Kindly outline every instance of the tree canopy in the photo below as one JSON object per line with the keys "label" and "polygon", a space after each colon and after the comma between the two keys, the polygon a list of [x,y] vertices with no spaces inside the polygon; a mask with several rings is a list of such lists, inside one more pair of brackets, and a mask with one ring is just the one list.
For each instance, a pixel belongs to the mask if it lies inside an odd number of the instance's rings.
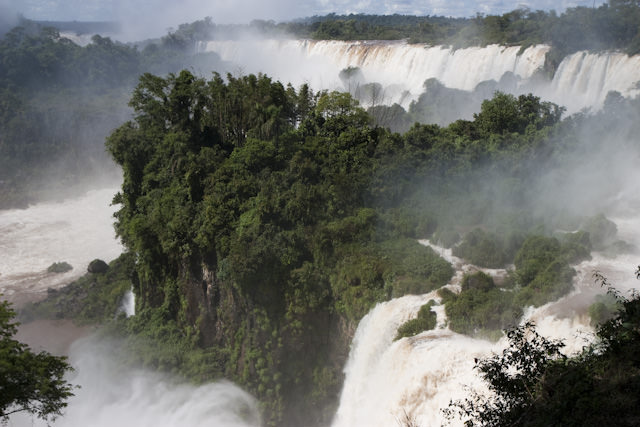
{"label": "tree canopy", "polygon": [[54,356],[46,352],[35,353],[26,345],[13,338],[17,331],[17,324],[13,320],[15,313],[8,302],[2,301],[0,305],[0,420],[6,421],[11,414],[18,412],[27,412],[40,418],[46,420],[52,419],[62,414],[63,409],[67,406],[67,399],[72,396],[73,386],[64,379],[65,374],[72,369],[64,357]]}

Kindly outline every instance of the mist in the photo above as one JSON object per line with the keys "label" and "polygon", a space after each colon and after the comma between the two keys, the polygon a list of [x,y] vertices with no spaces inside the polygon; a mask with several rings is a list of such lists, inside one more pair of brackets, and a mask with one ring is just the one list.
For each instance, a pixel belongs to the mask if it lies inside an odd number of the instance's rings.
{"label": "mist", "polygon": [[[63,416],[49,425],[63,427],[110,427],[115,425],[125,427],[165,427],[181,425],[188,426],[209,425],[223,427],[256,427],[260,425],[260,418],[255,399],[235,385],[224,381],[198,386],[188,385],[170,377],[141,369],[127,367],[118,358],[118,343],[102,338],[89,337],[76,341],[71,348],[69,358],[75,371],[69,375],[68,381],[77,387]],[[21,414],[10,417],[9,425],[14,427],[47,426],[44,421]]]}

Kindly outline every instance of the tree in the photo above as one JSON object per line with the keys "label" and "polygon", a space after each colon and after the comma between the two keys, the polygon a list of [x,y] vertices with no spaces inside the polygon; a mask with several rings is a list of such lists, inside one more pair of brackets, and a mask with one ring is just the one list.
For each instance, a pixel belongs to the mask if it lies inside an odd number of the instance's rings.
{"label": "tree", "polygon": [[55,419],[67,405],[66,400],[73,395],[72,386],[63,379],[66,372],[72,370],[65,357],[54,356],[46,352],[35,353],[30,350],[28,346],[14,339],[18,324],[12,321],[15,313],[8,302],[4,301],[0,303],[0,420],[7,421],[9,416],[14,413],[25,411],[44,420]]}
{"label": "tree", "polygon": [[456,415],[468,418],[464,423],[468,426],[505,426],[522,425],[522,419],[533,404],[538,383],[542,378],[549,364],[554,360],[565,358],[559,351],[565,345],[561,342],[549,340],[536,333],[533,323],[528,322],[507,332],[509,346],[500,354],[475,363],[492,394],[490,398],[473,391],[472,397],[463,401],[452,402],[445,413],[449,419]]}

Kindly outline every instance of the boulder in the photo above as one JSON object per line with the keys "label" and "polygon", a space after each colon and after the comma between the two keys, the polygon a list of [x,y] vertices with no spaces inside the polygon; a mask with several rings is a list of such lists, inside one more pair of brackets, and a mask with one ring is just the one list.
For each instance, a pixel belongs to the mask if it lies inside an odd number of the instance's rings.
{"label": "boulder", "polygon": [[87,270],[90,273],[96,274],[97,273],[105,273],[109,268],[108,264],[102,260],[98,259],[95,259],[89,263]]}

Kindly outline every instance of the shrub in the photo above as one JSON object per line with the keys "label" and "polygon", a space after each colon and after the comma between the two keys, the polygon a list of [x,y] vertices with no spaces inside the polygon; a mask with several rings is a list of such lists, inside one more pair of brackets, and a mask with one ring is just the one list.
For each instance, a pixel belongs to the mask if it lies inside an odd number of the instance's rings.
{"label": "shrub", "polygon": [[576,263],[585,260],[592,259],[590,254],[592,247],[589,233],[585,231],[579,231],[574,233],[567,233],[561,236],[562,245],[561,250],[566,260],[571,263]]}
{"label": "shrub", "polygon": [[465,274],[461,283],[461,287],[463,292],[473,289],[488,291],[496,287],[493,278],[489,275],[483,272],[478,272],[473,274]]}
{"label": "shrub", "polygon": [[543,270],[560,255],[560,244],[558,239],[536,235],[528,237],[516,255],[514,262],[519,281],[521,285],[526,286]]}
{"label": "shrub", "polygon": [[522,309],[514,303],[514,293],[496,288],[492,278],[483,272],[478,272],[471,275],[466,275],[461,284],[462,292],[458,295],[446,290],[441,290],[440,294],[445,304],[445,309],[449,322],[450,329],[459,333],[497,338],[495,331],[500,331],[506,327],[517,324],[522,314]]}
{"label": "shrub", "polygon": [[434,300],[430,300],[427,304],[423,305],[418,312],[417,317],[406,322],[399,327],[395,340],[406,337],[414,336],[424,331],[434,329],[437,323],[437,318],[436,313],[431,310],[431,307],[436,304]]}
{"label": "shrub", "polygon": [[491,268],[499,268],[504,266],[507,260],[506,254],[504,252],[503,245],[495,235],[487,233],[481,229],[476,229],[466,234],[462,242],[453,249],[453,254],[466,260],[471,263],[482,267]]}

